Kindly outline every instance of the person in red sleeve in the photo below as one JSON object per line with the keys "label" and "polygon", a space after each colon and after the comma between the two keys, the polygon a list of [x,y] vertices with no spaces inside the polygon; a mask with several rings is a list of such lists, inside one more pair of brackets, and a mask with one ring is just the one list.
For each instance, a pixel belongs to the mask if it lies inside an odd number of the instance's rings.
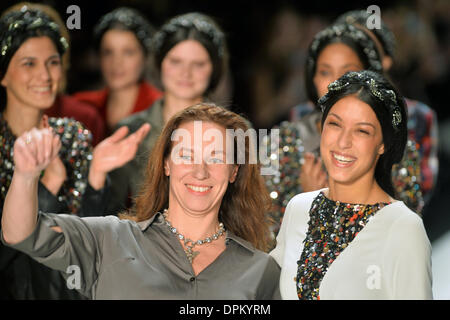
{"label": "person in red sleeve", "polygon": [[144,79],[146,61],[150,50],[151,38],[154,29],[144,17],[134,9],[124,7],[120,7],[102,16],[94,29],[94,40],[96,48],[100,56],[100,66],[106,87],[100,90],[79,92],[72,95],[79,101],[88,103],[98,110],[105,123],[104,132],[100,140],[110,134],[119,121],[132,114],[146,109],[162,96],[162,92]]}
{"label": "person in red sleeve", "polygon": [[56,10],[50,6],[45,4],[25,2],[20,2],[10,7],[1,14],[5,15],[10,12],[19,10],[25,6],[30,9],[34,9],[39,10],[48,15],[50,19],[57,24],[62,36],[66,39],[69,46],[62,56],[62,74],[59,86],[59,92],[52,106],[43,112],[49,117],[62,118],[71,118],[83,124],[85,128],[89,129],[92,135],[92,145],[94,146],[98,144],[104,136],[105,128],[105,124],[103,119],[98,110],[86,102],[80,101],[66,93],[67,73],[70,67],[70,36],[65,24]]}

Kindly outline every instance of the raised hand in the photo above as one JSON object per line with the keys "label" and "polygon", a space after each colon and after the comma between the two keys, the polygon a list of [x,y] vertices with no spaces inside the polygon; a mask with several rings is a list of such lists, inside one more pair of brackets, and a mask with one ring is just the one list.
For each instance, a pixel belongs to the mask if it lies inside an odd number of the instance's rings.
{"label": "raised hand", "polygon": [[31,234],[35,227],[37,219],[38,203],[38,180],[41,173],[58,154],[61,146],[59,136],[53,134],[52,130],[47,128],[43,129],[38,129],[34,128],[30,131],[26,132],[17,138],[14,145],[14,159],[15,167],[13,177],[4,202],[2,221],[2,231],[4,240],[8,243],[17,243],[23,240]]}
{"label": "raised hand", "polygon": [[134,158],[139,145],[150,130],[150,124],[144,124],[134,133],[126,137],[128,130],[126,126],[119,128],[115,133],[98,144],[93,151],[93,157],[90,168],[89,177],[89,183],[96,189],[102,188],[108,172],[122,166]]}
{"label": "raised hand", "polygon": [[327,178],[327,173],[323,170],[322,166],[322,162],[319,157],[317,160],[312,153],[307,152],[305,155],[305,161],[301,167],[300,178],[300,183],[302,187],[303,192],[307,192],[317,190],[328,186]]}
{"label": "raised hand", "polygon": [[38,178],[43,170],[56,158],[61,147],[59,136],[53,134],[52,130],[48,128],[42,129],[33,128],[32,130],[24,133],[17,139],[14,145],[14,153],[15,173],[27,178]]}
{"label": "raised hand", "polygon": [[[60,189],[67,177],[67,172],[65,167],[60,157],[56,156],[50,163],[45,170],[41,181],[45,186],[53,195],[57,195]],[[50,128],[48,122],[48,118],[45,114],[42,119],[40,128]]]}

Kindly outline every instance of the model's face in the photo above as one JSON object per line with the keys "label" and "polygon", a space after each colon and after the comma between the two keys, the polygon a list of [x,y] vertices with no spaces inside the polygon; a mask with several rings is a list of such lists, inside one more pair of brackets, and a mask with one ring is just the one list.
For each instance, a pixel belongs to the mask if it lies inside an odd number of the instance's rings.
{"label": "model's face", "polygon": [[0,84],[6,88],[8,103],[13,103],[40,109],[45,109],[52,106],[58,92],[58,88],[62,75],[61,58],[54,44],[50,38],[44,36],[42,37],[34,37],[25,41],[15,53],[10,62],[6,73]]}
{"label": "model's face", "polygon": [[118,30],[108,30],[103,36],[100,45],[100,56],[101,68],[104,79],[108,88],[112,90],[119,90],[137,84],[142,74],[144,68],[145,58],[143,50],[134,33],[130,31]]}
{"label": "model's face", "polygon": [[[235,182],[238,166],[233,164],[226,164],[227,149],[226,148],[225,128],[212,122],[201,122],[201,129],[191,121],[181,124],[177,130],[183,130],[183,138],[173,142],[172,151],[169,157],[165,161],[165,174],[170,178],[169,207],[181,209],[186,213],[195,216],[199,216],[211,213],[217,213],[219,209],[224,195],[229,183]],[[215,137],[220,136],[224,138],[214,138],[208,137],[207,133],[215,133]],[[194,136],[194,127],[196,132],[197,136]],[[203,143],[198,143],[200,138]]]}
{"label": "model's face", "polygon": [[162,61],[161,72],[161,79],[164,89],[166,95],[171,95],[179,99],[186,99],[193,100],[202,98],[209,85],[211,76],[213,69],[212,63],[209,55],[207,51],[198,41],[192,40],[186,40],[177,44],[170,50]]}
{"label": "model's face", "polygon": [[352,71],[359,71],[364,69],[364,67],[358,56],[351,48],[344,44],[340,43],[334,43],[325,47],[321,52],[317,60],[316,69],[313,80],[319,97],[321,97],[328,92],[327,86],[347,72]]}
{"label": "model's face", "polygon": [[343,98],[332,106],[324,122],[320,145],[321,155],[325,166],[328,172],[330,185],[336,183],[350,185],[359,181],[365,181],[370,182],[374,175],[375,167],[380,155],[384,153],[384,147],[381,126],[374,112],[371,107],[354,96],[348,96]]}

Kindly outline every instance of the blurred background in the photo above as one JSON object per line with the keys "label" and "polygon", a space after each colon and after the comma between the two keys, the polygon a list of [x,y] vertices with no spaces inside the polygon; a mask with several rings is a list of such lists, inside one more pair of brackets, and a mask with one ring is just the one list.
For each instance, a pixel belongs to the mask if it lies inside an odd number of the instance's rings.
{"label": "blurred background", "polygon": [[[431,199],[426,206],[423,213],[424,224],[433,247],[433,285],[436,299],[450,299],[450,131],[450,0],[338,1],[308,1],[278,0],[274,1],[236,0],[215,1],[205,0],[131,0],[127,1],[111,0],[103,2],[97,1],[54,0],[50,1],[29,1],[52,5],[65,21],[72,14],[66,12],[69,5],[78,5],[81,11],[81,29],[70,30],[71,44],[71,67],[68,74],[67,94],[83,90],[99,89],[103,86],[97,58],[92,43],[92,28],[102,15],[120,6],[133,7],[142,12],[156,28],[175,15],[193,11],[198,11],[212,16],[226,32],[230,55],[230,70],[215,93],[213,101],[245,115],[250,119],[256,128],[269,128],[287,118],[289,108],[307,100],[304,89],[303,72],[307,48],[313,36],[344,12],[357,9],[364,10],[370,5],[378,5],[381,10],[381,17],[395,34],[397,42],[396,60],[390,77],[404,95],[428,104],[437,113],[439,129],[439,177]],[[0,4],[0,12],[18,2],[2,0]],[[152,82],[152,73],[147,76]]]}

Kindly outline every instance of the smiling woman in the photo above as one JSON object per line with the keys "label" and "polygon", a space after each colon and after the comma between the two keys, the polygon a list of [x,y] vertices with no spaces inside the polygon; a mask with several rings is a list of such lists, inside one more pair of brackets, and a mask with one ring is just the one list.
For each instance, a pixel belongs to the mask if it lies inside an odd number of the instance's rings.
{"label": "smiling woman", "polygon": [[55,47],[51,39],[47,37],[40,37],[30,39],[23,44],[12,58],[8,69],[1,82],[2,86],[7,87],[11,93],[8,97],[12,103],[21,102],[33,106],[38,110],[47,108],[54,100],[56,96],[58,88],[58,84],[62,75],[61,70],[61,59],[59,53],[55,51]]}
{"label": "smiling woman", "polygon": [[[7,192],[17,171],[13,159],[16,155],[13,146],[21,136],[26,136],[26,143],[31,149],[34,156],[41,158],[45,156],[35,148],[43,139],[45,144],[49,144],[49,137],[41,132],[52,130],[58,137],[58,151],[52,161],[40,172],[36,185],[39,191],[37,205],[39,210],[57,213],[70,213],[76,215],[89,215],[93,211],[100,214],[105,201],[104,188],[107,172],[125,163],[136,151],[137,145],[148,130],[148,126],[125,139],[126,129],[100,143],[96,149],[92,149],[90,132],[80,123],[70,118],[48,118],[43,112],[52,106],[58,93],[62,75],[61,57],[67,48],[67,43],[60,33],[59,26],[41,11],[24,6],[17,10],[10,9],[0,18],[0,62],[1,92],[5,98],[0,105],[0,186],[0,217]],[[69,291],[60,275],[36,262],[20,252],[0,245],[0,298],[9,299],[51,299],[80,297],[73,291]]]}
{"label": "smiling woman", "polygon": [[[261,251],[267,248],[269,233],[265,213],[270,203],[259,169],[259,164],[246,163],[240,164],[224,163],[223,159],[238,142],[236,136],[230,146],[221,141],[207,138],[206,132],[212,129],[225,136],[227,129],[248,130],[247,121],[238,115],[215,105],[199,104],[187,108],[174,115],[164,128],[149,159],[143,188],[132,213],[116,217],[80,218],[67,215],[63,216],[37,212],[34,200],[36,193],[36,176],[51,160],[55,145],[38,144],[36,148],[48,151],[49,156],[41,160],[32,154],[26,135],[20,137],[15,146],[16,173],[5,204],[2,222],[3,243],[28,254],[38,261],[64,272],[71,263],[80,267],[82,277],[80,291],[92,299],[208,299],[232,300],[279,299],[279,268],[273,258]],[[178,129],[184,130],[194,137],[194,121],[202,121],[203,146],[199,148],[192,138],[182,143],[191,146],[172,152],[181,142],[172,140],[173,132]],[[245,142],[245,154],[250,153],[250,141]],[[173,160],[182,157],[181,164]],[[44,136],[51,137],[48,132],[42,132]],[[25,223],[17,224],[19,218]],[[200,157],[198,164],[193,160]]]}
{"label": "smiling woman", "polygon": [[284,299],[432,299],[431,282],[431,247],[421,218],[402,202],[395,199],[391,176],[392,166],[401,160],[407,142],[406,107],[404,100],[393,86],[379,74],[371,71],[348,72],[329,85],[327,94],[318,101],[323,111],[321,126],[322,130],[320,148],[321,155],[328,174],[328,188],[297,195],[288,204],[277,241],[277,246],[271,253],[282,268],[280,283],[281,294]]}
{"label": "smiling woman", "polygon": [[[323,127],[321,143],[321,152],[324,164],[328,171],[329,178],[328,184],[340,184],[345,185],[357,183],[369,184],[373,178],[376,165],[379,158],[384,152],[383,137],[381,127],[374,112],[369,105],[358,98],[354,96],[346,96],[337,102],[333,107],[332,112],[329,112]],[[356,202],[364,202],[366,199],[361,199]],[[347,198],[345,201],[349,202]]]}
{"label": "smiling woman", "polygon": [[208,100],[208,96],[217,86],[223,74],[227,68],[228,59],[225,35],[213,19],[208,16],[198,13],[187,13],[173,18],[164,24],[156,33],[153,39],[155,69],[157,70],[164,92],[162,99],[158,100],[148,109],[130,116],[119,122],[117,127],[126,126],[133,132],[143,124],[147,123],[151,125],[150,133],[140,147],[134,159],[125,166],[111,173],[112,184],[111,199],[107,211],[111,214],[115,214],[132,206],[142,184],[147,155],[151,152],[164,125],[173,115],[189,106]]}

